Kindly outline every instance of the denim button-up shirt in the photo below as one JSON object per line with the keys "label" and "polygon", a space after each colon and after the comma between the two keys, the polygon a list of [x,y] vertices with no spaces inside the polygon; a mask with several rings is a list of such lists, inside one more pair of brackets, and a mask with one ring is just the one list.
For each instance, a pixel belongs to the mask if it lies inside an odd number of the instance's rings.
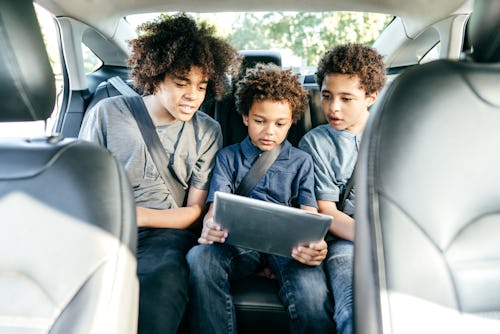
{"label": "denim button-up shirt", "polygon": [[[276,160],[263,177],[257,184],[248,197],[289,206],[303,205],[317,207],[314,191],[314,169],[311,157],[305,152],[293,147],[287,140]],[[248,136],[240,143],[229,146],[219,151],[216,158],[216,163],[213,173],[207,203],[213,202],[215,190],[230,193],[234,193],[246,174],[262,152],[262,151],[252,144]]]}

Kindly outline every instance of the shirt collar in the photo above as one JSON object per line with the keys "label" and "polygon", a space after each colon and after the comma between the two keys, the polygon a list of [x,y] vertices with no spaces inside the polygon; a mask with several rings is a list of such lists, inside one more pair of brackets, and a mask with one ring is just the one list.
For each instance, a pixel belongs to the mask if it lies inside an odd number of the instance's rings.
{"label": "shirt collar", "polygon": [[[253,160],[259,155],[263,152],[259,148],[252,144],[248,134],[245,139],[240,143],[241,150],[243,154],[245,160]],[[277,159],[278,160],[286,160],[290,158],[290,155],[292,146],[286,139],[283,146],[283,147]]]}
{"label": "shirt collar", "polygon": [[328,131],[333,134],[337,134],[337,136],[339,136],[350,139],[353,139],[358,142],[359,141],[360,141],[362,137],[362,133],[361,133],[357,135],[349,131],[345,130],[338,130],[331,128],[333,127],[328,126]]}

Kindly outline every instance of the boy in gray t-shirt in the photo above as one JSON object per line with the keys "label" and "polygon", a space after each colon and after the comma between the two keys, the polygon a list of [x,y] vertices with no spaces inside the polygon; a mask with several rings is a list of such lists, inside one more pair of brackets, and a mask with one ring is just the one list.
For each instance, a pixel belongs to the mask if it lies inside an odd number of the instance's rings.
{"label": "boy in gray t-shirt", "polygon": [[169,166],[155,166],[125,97],[119,96],[103,100],[88,112],[83,121],[79,137],[105,146],[123,163],[134,191],[137,208],[138,241],[137,254],[140,287],[139,314],[139,333],[177,333],[188,299],[188,271],[185,255],[196,241],[197,235],[188,228],[198,220],[204,211],[206,196],[215,155],[222,143],[220,127],[214,120],[197,110],[207,96],[219,96],[223,92],[225,76],[228,70],[238,68],[237,51],[226,42],[213,36],[213,29],[205,24],[199,25],[191,18],[183,14],[173,16],[162,15],[157,19],[142,25],[143,34],[131,41],[132,51],[129,62],[135,86],[145,94],[137,99],[144,105],[153,122],[165,150],[168,155],[172,174],[188,193],[183,203],[177,203],[157,170]]}
{"label": "boy in gray t-shirt", "polygon": [[358,44],[338,45],[325,54],[320,61],[317,72],[317,81],[320,86],[322,109],[329,123],[317,127],[306,134],[299,143],[300,148],[311,154],[314,163],[315,185],[315,194],[318,202],[319,212],[333,217],[332,223],[329,229],[328,246],[328,253],[324,263],[334,300],[334,318],[337,328],[337,332],[341,334],[352,333],[352,279],[354,224],[354,192],[350,191],[341,211],[339,205],[344,191],[353,172],[356,163],[361,136],[369,116],[368,109],[375,101],[385,82],[385,68],[382,57],[372,48]]}

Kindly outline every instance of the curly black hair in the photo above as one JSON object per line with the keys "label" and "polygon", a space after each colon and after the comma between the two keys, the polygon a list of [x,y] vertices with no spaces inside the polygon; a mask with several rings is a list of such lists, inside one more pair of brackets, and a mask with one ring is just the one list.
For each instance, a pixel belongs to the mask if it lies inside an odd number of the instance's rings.
{"label": "curly black hair", "polygon": [[386,79],[385,74],[385,67],[382,56],[374,49],[365,45],[352,43],[339,45],[328,51],[324,54],[319,63],[316,74],[316,81],[321,89],[325,75],[333,73],[358,75],[361,87],[368,94],[379,91],[383,88]]}
{"label": "curly black hair", "polygon": [[235,48],[222,39],[214,36],[216,29],[205,22],[197,24],[195,20],[183,13],[173,15],[162,14],[156,19],[139,25],[140,36],[130,42],[132,52],[128,60],[128,64],[131,68],[130,76],[134,80],[135,86],[145,94],[153,94],[158,86],[164,79],[166,74],[180,76],[184,75],[194,66],[200,67],[208,78],[207,97],[220,97],[226,90],[227,75],[237,73],[239,67],[240,59]]}
{"label": "curly black hair", "polygon": [[308,103],[306,90],[302,88],[298,75],[292,74],[291,70],[283,69],[273,64],[256,64],[254,68],[247,69],[246,74],[236,85],[236,105],[239,113],[245,116],[247,116],[254,101],[270,100],[279,102],[284,101],[290,104],[292,111],[292,119],[294,123],[298,120],[305,109]]}

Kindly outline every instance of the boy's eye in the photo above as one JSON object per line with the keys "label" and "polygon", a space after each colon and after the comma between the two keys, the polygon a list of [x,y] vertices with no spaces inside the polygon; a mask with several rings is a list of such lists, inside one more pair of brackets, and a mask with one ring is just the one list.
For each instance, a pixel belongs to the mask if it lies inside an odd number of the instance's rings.
{"label": "boy's eye", "polygon": [[261,120],[255,119],[254,122],[258,124],[263,124],[263,120]]}
{"label": "boy's eye", "polygon": [[200,86],[197,88],[201,91],[204,91],[208,88],[205,86]]}
{"label": "boy's eye", "polygon": [[176,82],[176,85],[179,87],[185,87],[187,84],[183,82]]}
{"label": "boy's eye", "polygon": [[341,99],[343,100],[341,101],[348,102],[354,100],[351,98],[345,97]]}
{"label": "boy's eye", "polygon": [[279,127],[283,127],[287,125],[286,123],[277,123],[278,128]]}
{"label": "boy's eye", "polygon": [[331,96],[327,94],[323,94],[322,97],[322,99],[330,99]]}

